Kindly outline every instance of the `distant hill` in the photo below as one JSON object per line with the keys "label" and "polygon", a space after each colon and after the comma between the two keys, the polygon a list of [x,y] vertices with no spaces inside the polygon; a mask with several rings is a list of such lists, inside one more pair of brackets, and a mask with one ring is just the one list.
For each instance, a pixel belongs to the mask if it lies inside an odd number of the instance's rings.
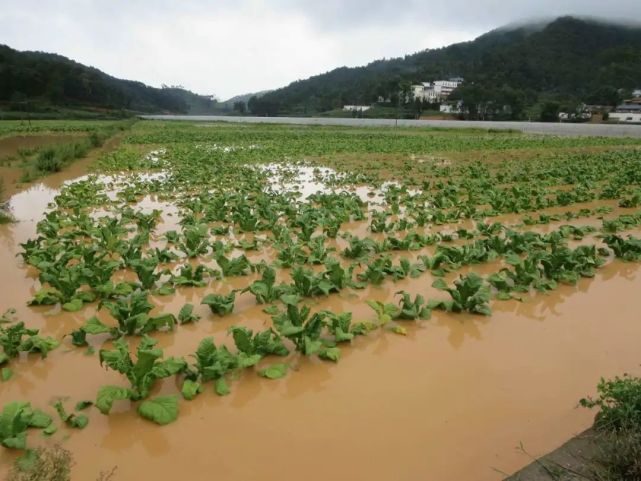
{"label": "distant hill", "polygon": [[473,41],[456,44],[443,48],[423,51],[400,58],[376,61],[362,67],[351,68],[343,67],[303,80],[296,81],[285,87],[266,94],[249,106],[257,115],[308,115],[332,110],[347,104],[371,104],[381,97],[391,100],[390,105],[396,105],[401,89],[414,82],[429,81],[458,76],[465,78],[465,83],[452,97],[462,99],[469,109],[471,118],[481,117],[525,118],[533,107],[544,108],[546,104],[555,103],[561,107],[581,102],[614,105],[630,90],[641,86],[641,27],[623,26],[596,20],[562,17],[551,21],[500,28],[483,35]]}
{"label": "distant hill", "polygon": [[53,107],[83,109],[95,109],[124,110],[136,112],[146,112],[191,113],[198,114],[214,112],[216,103],[210,97],[195,94],[181,88],[154,88],[140,82],[118,79],[95,68],[83,65],[60,55],[42,52],[18,51],[4,45],[0,45],[0,108],[11,110],[40,110]]}
{"label": "distant hill", "polygon": [[232,105],[236,102],[243,102],[247,103],[251,97],[261,97],[273,90],[264,90],[259,92],[249,93],[243,94],[235,96],[221,103]]}

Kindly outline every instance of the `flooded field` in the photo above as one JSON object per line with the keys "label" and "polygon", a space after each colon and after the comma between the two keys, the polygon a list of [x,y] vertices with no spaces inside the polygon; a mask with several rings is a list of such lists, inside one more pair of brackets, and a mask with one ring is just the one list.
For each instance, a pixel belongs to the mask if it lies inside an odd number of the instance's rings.
{"label": "flooded field", "polygon": [[0,138],[0,162],[6,161],[7,159],[15,156],[22,150],[35,149],[46,145],[50,145],[67,142],[79,136],[77,135],[62,135],[47,134],[43,135],[19,135],[2,138]]}
{"label": "flooded field", "polygon": [[[599,378],[625,373],[640,374],[640,309],[641,141],[633,139],[535,137],[512,133],[410,129],[215,125],[205,129],[186,123],[139,122],[116,149],[12,195],[8,205],[17,223],[0,226],[0,311],[15,308],[3,322],[1,406],[21,400],[51,416],[51,422],[27,429],[26,447],[61,445],[74,455],[73,479],[92,480],[115,469],[113,479],[279,480],[301,471],[307,480],[499,480],[532,461],[518,446],[532,455],[544,454],[591,425],[593,412],[577,407],[579,398],[592,393]],[[21,347],[12,357],[6,332],[19,320],[39,334],[24,332]],[[4,475],[25,449],[1,448],[0,467]],[[60,418],[52,404],[61,399],[67,415]]]}

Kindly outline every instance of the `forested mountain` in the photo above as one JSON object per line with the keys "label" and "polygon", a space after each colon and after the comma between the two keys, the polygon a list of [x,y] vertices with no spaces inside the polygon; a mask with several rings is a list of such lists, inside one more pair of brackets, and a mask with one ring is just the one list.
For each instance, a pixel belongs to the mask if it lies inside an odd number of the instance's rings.
{"label": "forested mountain", "polygon": [[582,103],[615,105],[634,88],[641,88],[641,26],[634,27],[564,16],[553,21],[494,30],[474,40],[439,49],[427,50],[400,58],[379,60],[362,67],[352,68],[342,67],[249,99],[239,97],[228,103],[217,103],[209,97],[195,94],[181,88],[153,88],[138,82],[118,79],[59,55],[40,52],[21,52],[0,44],[0,109],[36,111],[49,108],[94,109],[202,114],[232,112],[243,113],[246,105],[252,113],[259,115],[311,115],[339,108],[346,104],[372,104],[380,98],[389,100],[388,105],[396,107],[412,83],[463,76],[466,82],[451,97],[463,100],[470,118],[525,118],[550,106],[567,109]]}
{"label": "forested mountain", "polygon": [[118,79],[108,75],[97,69],[83,65],[60,55],[40,52],[18,51],[0,44],[0,106],[12,110],[40,110],[47,107],[92,108],[141,112],[207,113],[213,110],[215,103],[210,97],[195,94],[181,88],[153,88],[140,82]]}
{"label": "forested mountain", "polygon": [[465,78],[465,84],[452,95],[464,101],[472,117],[479,116],[481,112],[509,118],[524,118],[528,109],[554,101],[562,106],[583,102],[614,105],[630,90],[641,86],[641,28],[611,24],[595,20],[564,17],[549,22],[494,30],[472,41],[433,50],[427,50],[400,58],[375,61],[363,67],[351,68],[342,67],[305,80],[301,80],[249,102],[250,110],[259,115],[312,114],[338,108],[345,104],[372,104],[380,97],[389,98],[392,106],[398,102],[399,93],[413,82],[430,81],[458,76]]}

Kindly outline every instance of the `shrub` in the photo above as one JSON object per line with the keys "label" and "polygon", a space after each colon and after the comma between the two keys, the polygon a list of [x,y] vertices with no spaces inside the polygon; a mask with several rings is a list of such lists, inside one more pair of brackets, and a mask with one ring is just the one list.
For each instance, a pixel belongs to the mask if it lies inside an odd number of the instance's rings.
{"label": "shrub", "polygon": [[597,387],[598,395],[596,399],[584,398],[579,403],[584,407],[593,408],[597,406],[600,410],[595,417],[595,428],[602,430],[613,430],[629,428],[641,429],[641,379],[625,375],[621,377],[616,377],[611,380],[601,380]]}
{"label": "shrub", "polygon": [[36,167],[40,172],[47,173],[52,173],[60,171],[62,167],[62,163],[58,150],[54,147],[48,147],[41,150],[38,155],[36,161]]}
{"label": "shrub", "polygon": [[39,172],[44,173],[52,173],[59,172],[66,164],[75,159],[81,158],[85,156],[93,144],[90,139],[77,142],[47,147],[40,150],[36,159],[36,167]]}
{"label": "shrub", "polygon": [[598,479],[604,481],[617,481],[622,480],[641,481],[641,379],[626,375],[609,380],[602,380],[597,387],[598,395],[596,399],[588,398],[580,400],[581,405],[589,408],[598,407],[600,410],[595,419],[595,427],[600,433],[598,440],[598,449],[592,461],[592,467]]}
{"label": "shrub", "polygon": [[99,147],[103,145],[104,141],[104,137],[97,132],[93,132],[89,135],[88,139],[92,147]]}

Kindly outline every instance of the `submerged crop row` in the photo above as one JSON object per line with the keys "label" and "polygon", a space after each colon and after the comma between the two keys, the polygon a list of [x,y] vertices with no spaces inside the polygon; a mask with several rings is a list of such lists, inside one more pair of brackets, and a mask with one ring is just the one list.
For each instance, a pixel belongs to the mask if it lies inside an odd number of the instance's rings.
{"label": "submerged crop row", "polygon": [[[633,141],[592,140],[533,138],[518,135],[439,132],[417,133],[336,129],[164,125],[141,123],[135,126],[125,146],[101,158],[95,176],[65,186],[37,228],[37,235],[22,245],[22,260],[38,273],[31,308],[76,313],[79,321],[62,342],[69,347],[99,353],[86,359],[124,375],[122,384],[105,386],[87,396],[101,413],[107,414],[122,399],[137,403],[139,415],[164,425],[178,416],[178,395],[151,396],[161,379],[177,379],[183,398],[192,400],[210,384],[219,396],[230,393],[230,382],[249,369],[270,380],[284,377],[297,354],[338,362],[342,347],[377,330],[406,334],[405,321],[430,319],[435,311],[491,315],[491,302],[525,302],[530,296],[589,278],[614,258],[629,262],[641,260],[641,239],[634,235],[641,223],[641,164]],[[230,320],[225,341],[208,335],[194,343],[191,354],[166,357],[152,334],[179,336],[193,324],[228,320],[248,305],[264,305],[261,330]],[[60,343],[7,317],[0,327],[0,362],[7,370],[19,352],[39,352],[43,357]],[[457,142],[462,151],[492,146],[494,150],[599,146],[599,152],[555,151],[527,158],[448,162],[433,152],[453,150]],[[21,441],[29,427],[48,429],[50,425],[28,403],[8,405],[0,423],[0,441],[7,447],[25,447]],[[316,299],[348,293],[354,305],[369,305],[369,318],[355,319],[353,312],[314,308]],[[396,293],[394,303],[367,297],[373,286],[384,286]],[[162,304],[178,292],[193,299],[172,312]],[[62,422],[87,425],[81,411],[71,414],[57,406]],[[367,156],[371,153],[394,152],[402,157]],[[394,283],[404,281],[412,290],[394,288]],[[199,308],[208,308],[207,320]],[[474,271],[483,264],[484,275]]]}

